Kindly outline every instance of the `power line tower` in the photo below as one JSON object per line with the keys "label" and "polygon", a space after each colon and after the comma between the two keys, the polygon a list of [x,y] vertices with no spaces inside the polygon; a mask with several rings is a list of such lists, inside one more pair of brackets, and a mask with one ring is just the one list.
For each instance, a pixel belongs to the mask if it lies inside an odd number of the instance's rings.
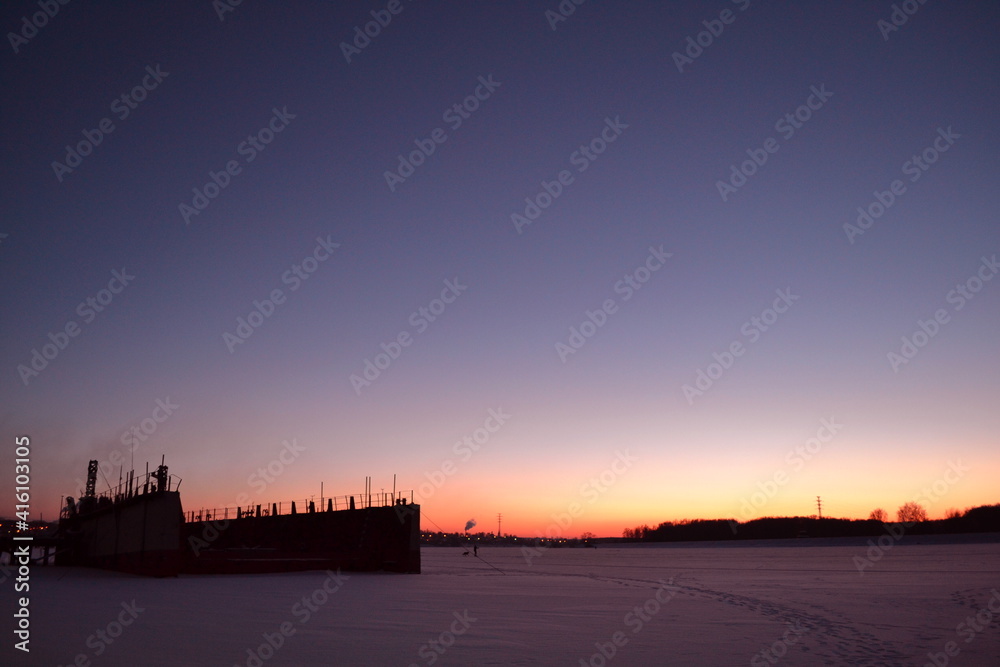
{"label": "power line tower", "polygon": [[498,516],[498,528],[497,535],[498,539],[501,535],[502,515],[502,514],[498,513],[497,518]]}
{"label": "power line tower", "polygon": [[817,496],[817,500],[818,516],[819,519],[822,519],[822,515],[821,500],[820,496]]}

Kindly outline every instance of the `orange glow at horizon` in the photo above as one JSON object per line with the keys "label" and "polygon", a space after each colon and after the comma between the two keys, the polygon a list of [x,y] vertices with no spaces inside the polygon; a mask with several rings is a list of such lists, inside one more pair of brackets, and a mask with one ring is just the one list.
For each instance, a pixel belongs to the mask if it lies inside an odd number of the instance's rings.
{"label": "orange glow at horizon", "polygon": [[[527,537],[552,536],[576,537],[587,531],[602,537],[620,537],[624,529],[690,519],[734,519],[742,522],[766,516],[815,516],[817,494],[822,498],[823,517],[865,519],[874,508],[883,508],[892,519],[902,504],[913,499],[923,505],[932,519],[943,518],[946,512],[999,502],[994,484],[1000,470],[1000,456],[985,440],[950,448],[946,455],[912,438],[906,445],[882,442],[880,447],[848,431],[826,444],[802,464],[789,454],[816,430],[812,425],[789,433],[775,431],[739,442],[752,445],[746,450],[730,446],[727,430],[700,438],[678,437],[679,442],[699,442],[695,445],[664,445],[662,437],[633,431],[629,443],[609,448],[606,433],[575,438],[573,457],[537,446],[551,435],[544,428],[525,439],[514,421],[469,458],[455,455],[452,435],[406,450],[394,459],[397,491],[410,493],[423,508],[422,530],[460,533],[469,519],[477,521],[475,532],[495,533],[497,514],[502,514],[502,533]],[[183,478],[182,503],[185,511],[283,502],[298,501],[300,511],[307,511],[307,500],[354,495],[360,500],[364,477],[348,473],[353,470],[379,469],[366,451],[332,451],[314,444],[320,439],[303,432],[298,441],[305,449],[279,466],[284,439],[273,436],[246,450],[237,463],[208,451],[198,456],[169,456],[170,472]],[[73,461],[63,460],[49,468],[56,474],[39,483],[37,496],[47,499],[40,507],[50,519],[57,516],[56,498],[75,493],[73,481],[86,476]],[[392,493],[392,474],[373,478],[372,494]],[[469,429],[455,426],[453,433]]]}

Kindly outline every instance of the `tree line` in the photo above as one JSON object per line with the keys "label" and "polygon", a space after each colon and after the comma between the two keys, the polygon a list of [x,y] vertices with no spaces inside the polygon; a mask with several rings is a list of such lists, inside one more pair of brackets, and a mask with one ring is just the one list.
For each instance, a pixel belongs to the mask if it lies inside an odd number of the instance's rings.
{"label": "tree line", "polygon": [[[815,516],[799,517],[766,517],[744,522],[728,519],[666,521],[655,527],[644,525],[624,529],[622,535],[625,540],[650,542],[789,538],[802,537],[827,537],[872,536],[881,534],[889,520],[885,509],[875,508],[867,519],[819,518]],[[929,520],[925,508],[916,503],[908,502],[897,509],[896,521],[907,525],[907,534],[917,535],[1000,532],[1000,504],[979,506],[961,511],[953,509],[947,511],[945,519]]]}

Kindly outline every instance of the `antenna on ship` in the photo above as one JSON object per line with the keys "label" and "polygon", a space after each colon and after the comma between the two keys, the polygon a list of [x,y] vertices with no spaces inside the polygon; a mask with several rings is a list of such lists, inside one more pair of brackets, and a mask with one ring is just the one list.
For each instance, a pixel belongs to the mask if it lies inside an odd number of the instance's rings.
{"label": "antenna on ship", "polygon": [[134,477],[134,456],[135,446],[134,442],[135,438],[135,429],[134,425],[131,429],[131,463],[129,490],[129,495],[131,495]]}

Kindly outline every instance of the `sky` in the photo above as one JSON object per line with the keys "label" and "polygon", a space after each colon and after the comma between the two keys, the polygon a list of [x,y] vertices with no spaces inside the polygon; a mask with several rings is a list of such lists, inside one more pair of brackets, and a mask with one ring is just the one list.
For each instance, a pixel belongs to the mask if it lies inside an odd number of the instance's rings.
{"label": "sky", "polygon": [[98,491],[118,483],[119,470],[165,462],[180,479],[185,510],[360,493],[369,475],[375,492],[405,489],[422,505],[424,530],[461,531],[467,523],[518,535],[620,535],[623,528],[671,520],[816,514],[860,519],[915,499],[936,519],[948,510],[998,502],[1000,360],[996,334],[1000,320],[997,117],[1000,7],[988,2],[795,4],[753,2],[629,3],[227,3],[204,0],[165,5],[70,2],[48,17],[35,1],[3,6],[0,244],[0,429],[7,454],[0,463],[0,496],[15,485],[14,439],[30,437],[31,516],[55,519],[62,495],[76,495],[90,459],[101,461]]}

